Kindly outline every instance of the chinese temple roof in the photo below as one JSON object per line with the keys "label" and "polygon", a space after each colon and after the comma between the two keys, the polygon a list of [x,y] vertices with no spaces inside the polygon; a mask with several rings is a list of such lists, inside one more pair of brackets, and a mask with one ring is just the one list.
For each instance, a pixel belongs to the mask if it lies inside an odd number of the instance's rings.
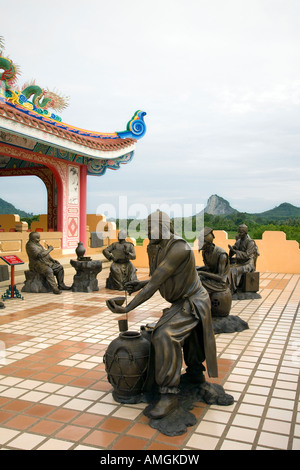
{"label": "chinese temple roof", "polygon": [[78,163],[87,165],[88,174],[103,175],[107,168],[116,169],[123,163],[127,163],[132,159],[137,140],[144,136],[146,129],[144,121],[145,111],[137,111],[128,123],[124,131],[108,133],[94,132],[72,126],[63,122],[60,117],[48,109],[63,110],[68,104],[68,99],[43,89],[32,82],[23,86],[21,90],[15,87],[15,83],[18,70],[14,63],[0,52],[0,159],[1,157],[1,143],[10,144],[27,148],[33,151],[38,151],[59,158],[72,160]]}

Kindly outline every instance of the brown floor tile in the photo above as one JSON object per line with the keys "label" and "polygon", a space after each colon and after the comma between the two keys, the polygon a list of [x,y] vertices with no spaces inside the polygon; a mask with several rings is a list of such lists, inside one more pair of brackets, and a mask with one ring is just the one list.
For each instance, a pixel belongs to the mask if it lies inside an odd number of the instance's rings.
{"label": "brown floor tile", "polygon": [[97,445],[95,446],[107,448],[118,436],[118,434],[106,432],[101,430],[94,430],[90,435],[86,437],[83,441],[84,444]]}
{"label": "brown floor tile", "polygon": [[5,423],[5,427],[11,428],[13,429],[24,430],[33,425],[37,420],[36,418],[24,415],[18,415],[13,418],[9,421]]}
{"label": "brown floor tile", "polygon": [[29,432],[46,435],[48,436],[51,435],[60,429],[64,424],[60,422],[57,422],[49,420],[43,420],[41,421],[30,428]]}
{"label": "brown floor tile", "polygon": [[68,410],[61,408],[62,409],[59,408],[47,417],[50,419],[51,419],[64,422],[66,423],[69,422],[75,418],[79,413],[79,412],[72,410]]}
{"label": "brown floor tile", "polygon": [[15,414],[3,411],[0,411],[0,424],[4,423],[5,421],[9,421],[8,420],[13,418]]}
{"label": "brown floor tile", "polygon": [[131,421],[118,418],[108,417],[100,426],[100,428],[104,430],[109,431],[121,433],[131,424]]}
{"label": "brown floor tile", "polygon": [[31,377],[34,373],[34,371],[30,369],[18,369],[15,373],[11,374],[13,376],[22,378],[26,378]]}
{"label": "brown floor tile", "polygon": [[84,426],[93,428],[94,427],[98,426],[104,418],[104,416],[90,413],[84,413],[81,415],[72,422],[72,424],[80,426]]}
{"label": "brown floor tile", "polygon": [[46,371],[47,373],[62,374],[69,368],[67,367],[57,365],[55,366],[48,367]]}
{"label": "brown floor tile", "polygon": [[147,439],[151,439],[156,433],[158,431],[154,429],[149,426],[149,425],[141,423],[136,423],[128,430],[126,434]]}
{"label": "brown floor tile", "polygon": [[48,382],[46,381],[51,381],[51,379],[56,375],[54,374],[53,374],[45,372],[41,372],[32,376],[33,379]]}
{"label": "brown floor tile", "polygon": [[55,438],[60,439],[70,440],[75,442],[82,439],[83,436],[87,434],[90,430],[89,428],[71,425],[66,425],[62,430],[57,433],[56,432]]}
{"label": "brown floor tile", "polygon": [[72,376],[63,375],[59,375],[54,377],[49,381],[51,382],[61,384],[67,384],[71,382],[72,380]]}
{"label": "brown floor tile", "polygon": [[7,333],[0,333],[0,341],[2,341],[5,343],[5,347],[8,348],[18,345],[20,343],[31,340],[33,337],[28,335],[24,335]]}
{"label": "brown floor tile", "polygon": [[69,375],[75,377],[79,377],[85,373],[86,371],[86,369],[78,367],[71,367],[67,370],[66,370],[64,374],[67,375]]}
{"label": "brown floor tile", "polygon": [[80,377],[72,381],[72,386],[75,386],[84,388],[88,388],[94,384],[95,382],[95,380],[94,379],[90,379],[82,377]]}
{"label": "brown floor tile", "polygon": [[3,406],[3,409],[11,411],[20,412],[28,408],[32,405],[32,402],[27,401],[19,399],[16,399]]}
{"label": "brown floor tile", "polygon": [[129,436],[122,436],[112,447],[112,449],[117,450],[141,450],[145,449],[148,442],[147,440]]}
{"label": "brown floor tile", "polygon": [[111,383],[110,385],[109,382],[101,381],[99,381],[91,387],[92,389],[102,391],[111,391],[112,389]]}
{"label": "brown floor tile", "polygon": [[154,450],[152,451],[161,450],[178,450],[179,448],[178,446],[174,446],[161,443],[156,442],[152,442],[147,448],[147,450]]}
{"label": "brown floor tile", "polygon": [[2,407],[6,404],[12,400],[10,398],[0,397],[0,406]]}
{"label": "brown floor tile", "polygon": [[26,410],[26,414],[38,417],[43,417],[47,415],[55,409],[57,409],[53,406],[42,404],[35,404],[30,408]]}

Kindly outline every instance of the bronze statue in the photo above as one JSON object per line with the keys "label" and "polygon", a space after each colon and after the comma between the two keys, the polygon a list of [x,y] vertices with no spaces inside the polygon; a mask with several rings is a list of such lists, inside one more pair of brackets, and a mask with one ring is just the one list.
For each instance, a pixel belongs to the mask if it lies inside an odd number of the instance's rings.
{"label": "bronze statue", "polygon": [[126,242],[126,231],[121,230],[118,235],[118,242],[115,242],[103,250],[103,255],[109,260],[113,261],[110,268],[110,274],[106,281],[106,288],[114,290],[124,290],[126,282],[137,280],[136,269],[130,260],[134,260],[136,257],[134,246],[131,242]]}
{"label": "bronze statue", "polygon": [[232,292],[236,292],[241,280],[243,274],[249,272],[254,272],[256,269],[256,264],[257,258],[259,254],[258,248],[254,240],[252,240],[248,234],[248,228],[245,224],[241,224],[238,229],[238,234],[236,238],[236,243],[232,246],[228,244],[229,250],[229,254],[231,269],[231,286]]}
{"label": "bronze statue", "polygon": [[178,396],[182,365],[182,348],[187,369],[186,374],[191,384],[205,384],[203,363],[206,359],[207,372],[210,377],[217,377],[218,373],[217,367],[215,339],[212,325],[209,295],[202,285],[196,270],[194,253],[186,241],[174,234],[174,229],[169,217],[161,211],[156,211],[148,217],[148,231],[149,245],[156,248],[149,257],[151,278],[147,281],[134,281],[127,284],[128,293],[139,291],[132,301],[125,308],[110,300],[107,304],[114,313],[126,313],[134,309],[152,297],[158,289],[164,299],[171,303],[171,307],[164,310],[162,316],[155,326],[152,333],[151,342],[154,358],[155,381],[159,390],[159,398],[149,413],[149,417],[155,420],[167,416],[178,407]]}
{"label": "bronze statue", "polygon": [[214,238],[213,230],[209,227],[205,227],[200,235],[198,239],[199,245],[199,252],[202,251],[204,266],[197,268],[201,281],[203,285],[209,293],[225,291],[224,290],[228,287],[229,281],[230,268],[229,257],[225,250],[216,246],[213,242]]}
{"label": "bronze statue", "polygon": [[33,272],[38,273],[45,277],[46,280],[50,286],[54,294],[61,294],[61,290],[67,290],[72,289],[64,284],[64,268],[58,261],[53,259],[50,255],[54,248],[50,245],[46,250],[40,243],[40,234],[37,232],[31,232],[29,235],[29,240],[26,244],[26,250],[29,261],[29,270]]}
{"label": "bronze statue", "polygon": [[213,316],[225,316],[229,314],[232,301],[232,297],[230,289],[230,268],[229,257],[225,250],[217,246],[213,242],[214,238],[213,230],[209,227],[205,227],[200,233],[198,240],[199,246],[199,252],[202,251],[204,266],[197,267],[197,270],[203,285],[210,295],[211,301],[211,310]]}

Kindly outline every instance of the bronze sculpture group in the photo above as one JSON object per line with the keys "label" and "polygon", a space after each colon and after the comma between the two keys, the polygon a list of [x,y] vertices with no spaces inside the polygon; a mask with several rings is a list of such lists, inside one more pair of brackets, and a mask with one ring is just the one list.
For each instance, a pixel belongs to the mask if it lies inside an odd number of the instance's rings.
{"label": "bronze sculpture group", "polygon": [[[244,223],[238,227],[238,233],[236,237],[236,243],[232,246],[228,244],[229,254],[222,248],[218,247],[213,243],[214,237],[213,230],[209,227],[205,227],[200,234],[198,239],[199,251],[202,251],[204,266],[197,268],[199,275],[204,286],[211,295],[211,300],[219,298],[223,304],[223,308],[219,307],[220,310],[226,314],[226,310],[230,311],[230,292],[232,297],[237,292],[241,285],[241,281],[247,273],[252,273],[256,271],[256,262],[259,255],[258,248],[254,240],[252,240],[248,234],[248,228]],[[218,310],[216,315],[223,315]],[[212,315],[214,311],[212,304]]]}
{"label": "bronze sculpture group", "polygon": [[[158,291],[165,300],[171,304],[169,308],[164,309],[161,317],[157,323],[148,329],[148,346],[143,343],[143,348],[149,349],[143,373],[145,380],[142,386],[142,395],[149,404],[144,412],[150,419],[150,425],[169,435],[185,433],[185,427],[195,423],[188,410],[193,407],[191,402],[185,407],[184,402],[190,394],[192,400],[227,405],[233,403],[233,398],[225,393],[223,387],[206,381],[205,371],[209,377],[218,377],[214,324],[214,317],[225,317],[229,315],[233,293],[238,289],[242,276],[256,270],[256,259],[259,254],[255,243],[249,236],[245,225],[240,226],[236,243],[229,247],[229,253],[214,244],[214,234],[211,228],[205,227],[198,238],[199,249],[202,253],[204,265],[196,268],[194,253],[189,244],[175,234],[171,220],[164,212],[156,211],[148,217],[148,251],[150,278],[146,281],[138,281],[136,274],[136,270],[131,261],[136,257],[133,244],[126,241],[126,233],[120,231],[118,240],[103,251],[107,259],[112,261],[106,287],[110,289],[124,290],[130,294],[137,293],[125,307],[115,299],[107,300],[107,305],[113,313],[126,314],[148,300]],[[64,271],[62,265],[50,256],[53,247],[44,248],[40,243],[39,233],[32,232],[26,247],[29,260],[29,270],[45,278],[53,293],[57,294],[68,288],[64,283]],[[86,262],[86,258],[78,256],[77,261]],[[186,367],[185,374],[182,374],[183,359]],[[135,337],[135,332],[128,332],[129,336]],[[141,360],[137,356],[136,365]],[[112,365],[106,365],[107,371]]]}
{"label": "bronze sculpture group", "polygon": [[[223,389],[216,392],[210,389],[204,375],[206,362],[207,373],[211,377],[218,377],[215,337],[212,325],[209,294],[202,284],[196,269],[194,253],[186,241],[175,234],[170,218],[164,212],[158,211],[148,216],[149,259],[151,278],[147,281],[130,281],[126,286],[129,293],[138,292],[128,305],[124,307],[111,300],[106,303],[112,312],[121,314],[128,313],[152,297],[156,291],[160,291],[161,296],[171,304],[163,313],[151,332],[151,350],[149,362],[149,374],[154,369],[154,382],[158,389],[158,396],[149,406],[145,412],[152,422],[153,427],[157,427],[167,434],[174,425],[174,416],[178,416],[182,364],[182,351],[186,366],[185,381],[191,386],[203,391],[203,396],[214,395],[217,403],[222,404],[232,403],[232,397],[226,395]],[[159,427],[166,417],[168,423],[164,431]],[[177,420],[185,419],[186,414],[184,413]]]}

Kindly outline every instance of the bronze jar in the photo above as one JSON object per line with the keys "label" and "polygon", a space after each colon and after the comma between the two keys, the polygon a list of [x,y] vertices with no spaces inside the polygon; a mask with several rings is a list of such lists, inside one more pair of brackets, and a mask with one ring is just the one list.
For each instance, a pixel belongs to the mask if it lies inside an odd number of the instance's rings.
{"label": "bronze jar", "polygon": [[120,333],[118,338],[114,339],[108,347],[103,358],[108,380],[113,387],[113,397],[117,402],[124,403],[137,403],[141,401],[141,396],[146,379],[147,373],[147,369],[150,351],[150,343],[140,332],[128,331]]}
{"label": "bronze jar", "polygon": [[225,317],[229,315],[231,308],[232,300],[232,296],[231,292],[229,288],[225,290],[220,292],[214,292],[210,294],[211,304],[211,313],[213,317]]}

